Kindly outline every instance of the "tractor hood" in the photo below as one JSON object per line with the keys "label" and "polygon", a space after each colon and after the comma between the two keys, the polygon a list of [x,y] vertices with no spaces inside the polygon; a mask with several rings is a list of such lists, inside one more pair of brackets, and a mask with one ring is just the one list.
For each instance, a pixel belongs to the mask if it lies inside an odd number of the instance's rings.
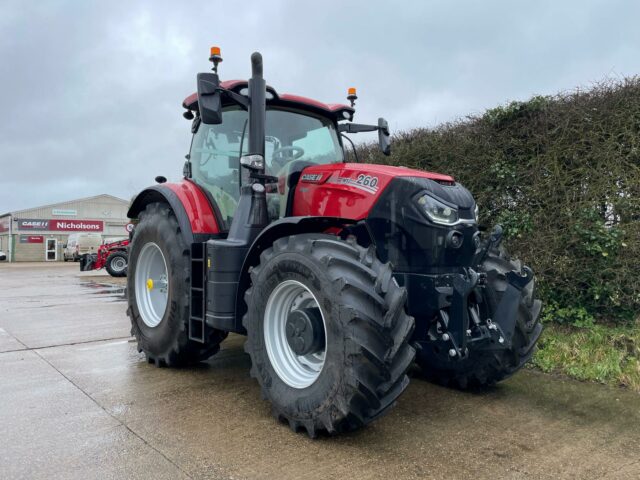
{"label": "tractor hood", "polygon": [[[384,262],[391,261],[398,272],[429,272],[433,269],[454,269],[469,265],[477,247],[477,227],[475,215],[475,202],[469,191],[458,183],[450,176],[398,167],[366,164],[340,163],[308,166],[302,170],[295,192],[292,216],[333,217],[365,222],[376,246],[379,258]],[[436,215],[438,211],[442,214],[440,218]]]}
{"label": "tractor hood", "polygon": [[475,203],[469,191],[455,182],[454,178],[448,175],[393,166],[353,163],[338,163],[307,166],[302,170],[293,205],[293,216],[328,216],[358,220],[362,220],[368,217],[374,207],[381,199],[393,193],[397,199],[403,202],[413,201],[413,197],[421,193],[428,193],[454,208],[458,209],[462,219],[473,219]]}

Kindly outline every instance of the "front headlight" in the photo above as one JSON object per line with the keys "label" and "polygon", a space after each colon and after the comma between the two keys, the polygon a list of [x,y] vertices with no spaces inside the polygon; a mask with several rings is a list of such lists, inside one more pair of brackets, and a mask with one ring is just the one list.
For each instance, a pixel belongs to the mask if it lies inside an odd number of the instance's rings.
{"label": "front headlight", "polygon": [[474,217],[477,224],[479,221],[479,207],[477,203],[476,203],[474,211]]}
{"label": "front headlight", "polygon": [[457,209],[449,206],[427,194],[425,194],[418,199],[418,203],[422,208],[427,217],[435,223],[446,225],[451,225],[456,223],[459,218]]}

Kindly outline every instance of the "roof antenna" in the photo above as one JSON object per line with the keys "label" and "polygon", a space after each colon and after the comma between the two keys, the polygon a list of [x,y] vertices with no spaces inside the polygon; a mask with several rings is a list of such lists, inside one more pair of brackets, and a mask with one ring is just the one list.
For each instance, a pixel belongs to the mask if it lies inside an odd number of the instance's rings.
{"label": "roof antenna", "polygon": [[221,56],[221,52],[220,48],[216,46],[212,46],[210,50],[210,55],[209,59],[213,64],[213,66],[212,71],[217,74],[218,66],[218,64],[222,62],[223,60]]}

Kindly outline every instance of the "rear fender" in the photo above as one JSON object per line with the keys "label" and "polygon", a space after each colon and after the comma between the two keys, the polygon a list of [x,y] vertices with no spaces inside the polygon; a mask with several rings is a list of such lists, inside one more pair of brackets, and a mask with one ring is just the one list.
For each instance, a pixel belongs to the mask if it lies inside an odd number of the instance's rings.
{"label": "rear fender", "polygon": [[246,306],[244,302],[244,294],[250,283],[249,269],[259,263],[261,253],[266,249],[272,246],[275,241],[280,238],[297,234],[330,232],[336,234],[346,226],[356,225],[356,220],[336,217],[327,217],[299,216],[297,217],[286,217],[271,224],[261,232],[251,246],[243,264],[239,279],[236,297],[236,321],[237,331],[244,331],[242,324],[242,318],[246,312]]}
{"label": "rear fender", "polygon": [[138,194],[135,198],[127,214],[129,218],[136,219],[149,203],[164,203],[169,205],[176,217],[182,234],[187,244],[190,245],[194,242],[200,242],[205,241],[213,235],[219,234],[218,224],[213,210],[206,197],[194,183],[185,181],[180,184],[163,184],[151,186]]}

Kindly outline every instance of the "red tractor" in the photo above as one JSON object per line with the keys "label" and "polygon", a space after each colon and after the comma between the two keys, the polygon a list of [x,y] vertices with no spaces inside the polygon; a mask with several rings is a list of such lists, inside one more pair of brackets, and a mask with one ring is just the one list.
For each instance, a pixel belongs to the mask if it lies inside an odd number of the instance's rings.
{"label": "red tractor", "polygon": [[344,139],[348,133],[378,132],[380,148],[389,155],[390,135],[384,118],[373,125],[352,123],[356,93],[349,91],[350,105],[328,104],[295,95],[280,93],[265,84],[261,54],[253,53],[250,81],[219,81],[219,49],[211,51],[214,72],[197,75],[197,92],[183,101],[193,136],[181,183],[166,183],[164,177],[137,195],[127,215],[138,222],[129,250],[128,311],[139,348],[155,366],[183,366],[204,360],[215,354],[230,331],[248,336],[244,347],[252,361],[251,376],[256,378],[276,417],[296,431],[303,428],[313,438],[319,431],[342,432],[364,426],[387,411],[410,383],[406,372],[415,359],[427,378],[462,388],[489,385],[509,377],[529,360],[542,329],[538,319],[542,303],[535,298],[533,271],[508,257],[501,245],[501,227],[483,239],[477,223],[478,208],[470,192],[448,175],[374,164],[345,163]]}
{"label": "red tractor", "polygon": [[105,244],[99,246],[97,252],[93,254],[85,254],[80,257],[80,271],[86,271],[97,270],[105,268],[110,275],[114,277],[124,277],[127,275],[128,257],[128,252],[129,240],[123,240]]}

